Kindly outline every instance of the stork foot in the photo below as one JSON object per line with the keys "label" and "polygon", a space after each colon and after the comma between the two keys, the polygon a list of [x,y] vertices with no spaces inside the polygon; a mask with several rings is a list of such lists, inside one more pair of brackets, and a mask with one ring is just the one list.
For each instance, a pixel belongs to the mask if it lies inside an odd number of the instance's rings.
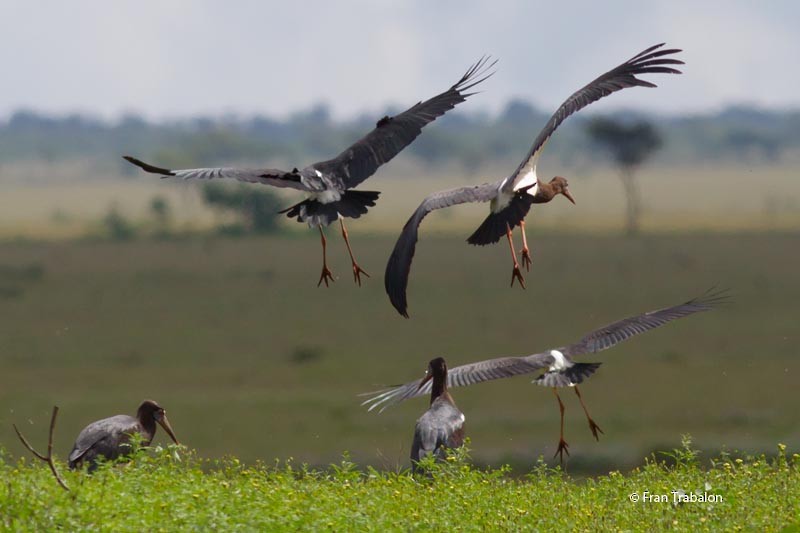
{"label": "stork foot", "polygon": [[532,259],[528,247],[523,247],[521,251],[521,261],[527,272],[529,272],[532,264]]}
{"label": "stork foot", "polygon": [[598,442],[599,438],[598,431],[600,434],[604,434],[604,432],[600,427],[599,425],[595,423],[593,419],[589,418],[588,417],[588,422],[593,435]]}
{"label": "stork foot", "polygon": [[354,280],[358,285],[360,287],[362,283],[360,275],[363,274],[368,278],[372,277],[356,263],[353,263],[352,268],[353,270]]}
{"label": "stork foot", "polygon": [[562,438],[561,438],[556,452],[553,457],[559,456],[562,467],[564,463],[564,459],[563,457],[565,452],[569,457],[568,443]]}
{"label": "stork foot", "polygon": [[321,275],[317,286],[319,287],[324,281],[326,287],[329,287],[329,282],[336,282],[331,272],[326,265],[323,265]]}
{"label": "stork foot", "polygon": [[525,281],[522,275],[518,264],[515,264],[513,268],[510,287],[513,287],[515,280],[518,280],[520,285],[524,289],[526,289]]}

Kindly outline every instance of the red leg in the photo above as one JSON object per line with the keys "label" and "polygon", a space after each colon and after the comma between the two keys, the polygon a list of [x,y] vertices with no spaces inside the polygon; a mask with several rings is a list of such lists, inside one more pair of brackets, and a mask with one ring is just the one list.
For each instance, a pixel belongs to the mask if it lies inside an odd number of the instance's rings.
{"label": "red leg", "polygon": [[513,287],[515,280],[518,280],[522,288],[525,289],[525,283],[520,270],[519,265],[516,258],[516,255],[513,243],[512,232],[511,228],[507,224],[507,236],[510,247],[512,258],[513,264],[513,268],[511,282],[511,287]]}
{"label": "red leg", "polygon": [[582,407],[585,413],[591,430],[596,440],[599,441],[599,437],[598,432],[604,434],[603,430],[596,424],[590,416],[579,391],[577,386],[573,387],[580,401]]}
{"label": "red leg", "polygon": [[520,223],[520,226],[522,237],[523,246],[521,252],[521,260],[527,271],[529,271],[532,264],[532,260],[528,246],[526,237],[525,226],[525,222],[523,219]]}
{"label": "red leg", "polygon": [[324,282],[327,288],[329,285],[329,281],[334,282],[335,280],[331,272],[327,267],[326,254],[326,239],[322,227],[318,225],[321,238],[322,249],[323,255],[323,265],[321,275],[318,283],[318,287]]}
{"label": "red leg", "polygon": [[353,254],[351,246],[349,242],[348,233],[344,224],[343,219],[340,219],[340,222],[343,236],[351,259],[354,278],[354,281],[358,283],[359,286],[361,286],[361,281],[360,274],[364,274],[365,276],[370,277],[370,275],[359,266],[356,261]]}
{"label": "red leg", "polygon": [[567,456],[569,456],[568,445],[564,438],[564,420],[565,408],[563,403],[561,400],[556,388],[554,386],[553,391],[558,401],[560,412],[560,438],[557,450],[554,456],[559,455],[560,457],[560,462],[563,468],[563,455],[566,451]]}

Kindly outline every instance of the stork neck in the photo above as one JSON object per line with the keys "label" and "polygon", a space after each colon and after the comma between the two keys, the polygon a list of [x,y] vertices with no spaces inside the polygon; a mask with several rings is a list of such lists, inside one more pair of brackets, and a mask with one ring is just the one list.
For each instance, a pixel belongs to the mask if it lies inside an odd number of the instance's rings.
{"label": "stork neck", "polygon": [[533,197],[533,203],[546,203],[550,201],[555,197],[556,193],[554,187],[550,184],[538,181],[536,193]]}
{"label": "stork neck", "polygon": [[148,445],[155,435],[156,429],[156,422],[152,414],[139,413],[137,417],[140,426],[142,430],[141,435],[144,440],[143,444]]}
{"label": "stork neck", "polygon": [[447,390],[447,378],[446,373],[440,374],[435,374],[432,381],[431,396],[430,403],[432,404],[438,398],[442,396],[452,404],[452,398]]}

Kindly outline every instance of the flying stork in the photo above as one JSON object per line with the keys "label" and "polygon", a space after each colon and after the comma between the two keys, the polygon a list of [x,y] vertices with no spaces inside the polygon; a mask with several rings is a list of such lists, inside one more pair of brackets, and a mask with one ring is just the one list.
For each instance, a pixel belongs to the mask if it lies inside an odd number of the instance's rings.
{"label": "flying stork", "polygon": [[326,259],[326,241],[323,228],[338,220],[351,259],[354,281],[361,286],[361,274],[370,277],[357,263],[352,250],[344,222],[344,218],[358,218],[374,206],[380,193],[376,191],[354,190],[356,186],[374,174],[378,168],[396,156],[420,134],[423,127],[437,119],[473,94],[468,91],[495,73],[491,69],[497,63],[485,56],[467,70],[463,76],[446,91],[428,100],[416,104],[400,114],[381,118],[372,131],[332,159],[312,164],[300,170],[228,168],[200,168],[176,170],[157,167],[130,156],[123,156],[126,160],[148,172],[168,177],[195,179],[231,178],[244,182],[256,183],[300,190],[306,193],[306,199],[282,211],[289,217],[319,229],[323,255],[323,266],[318,285],[334,280]]}
{"label": "flying stork", "polygon": [[[724,292],[709,290],[705,294],[681,304],[623,319],[589,333],[576,343],[521,357],[502,357],[459,366],[451,369],[446,374],[446,388],[472,385],[481,382],[544,371],[532,383],[552,388],[558,401],[560,413],[561,429],[556,455],[560,455],[562,462],[564,453],[569,454],[568,445],[564,438],[564,406],[558,393],[558,388],[573,387],[586,416],[593,435],[598,441],[602,430],[590,416],[577,386],[595,372],[602,363],[586,363],[573,361],[574,356],[605,350],[633,337],[664,325],[669,322],[698,312],[709,311],[728,299]],[[392,405],[432,391],[431,383],[422,379],[364,395],[370,397],[361,405],[368,405],[370,411],[377,408],[381,411]]]}
{"label": "flying stork", "polygon": [[424,218],[432,211],[466,203],[490,202],[490,214],[466,241],[473,245],[485,245],[495,243],[506,235],[510,246],[513,264],[511,287],[516,279],[524,289],[525,283],[517,260],[511,233],[516,226],[520,226],[522,238],[521,260],[528,271],[532,262],[525,234],[525,218],[532,204],[549,202],[558,195],[563,195],[574,204],[574,200],[568,189],[568,182],[564,177],[556,176],[546,183],[537,176],[537,163],[547,142],[559,126],[566,118],[592,103],[617,91],[630,87],[657,87],[653,83],[637,78],[636,75],[652,73],[680,74],[681,72],[665,65],[681,65],[683,61],[665,57],[682,51],[677,49],[661,49],[663,43],[648,48],[620,65],[602,75],[570,96],[549,119],[523,160],[511,175],[496,182],[437,192],[426,197],[406,223],[397,241],[386,267],[384,284],[391,303],[400,314],[408,318],[407,285],[418,236],[418,229]]}

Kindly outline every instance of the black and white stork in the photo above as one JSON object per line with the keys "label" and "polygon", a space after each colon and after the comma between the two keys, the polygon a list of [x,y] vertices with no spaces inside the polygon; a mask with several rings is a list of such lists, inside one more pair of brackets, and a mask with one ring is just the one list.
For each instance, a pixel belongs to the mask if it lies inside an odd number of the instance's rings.
{"label": "black and white stork", "polygon": [[496,63],[485,56],[468,69],[462,77],[446,91],[428,100],[416,104],[400,114],[381,118],[372,131],[332,159],[312,164],[300,170],[287,171],[275,169],[217,168],[202,168],[175,170],[157,167],[130,156],[123,156],[126,160],[148,172],[170,177],[197,179],[232,178],[243,182],[256,183],[300,190],[307,193],[307,199],[280,212],[320,230],[323,255],[323,266],[318,285],[334,280],[326,259],[326,241],[323,228],[338,220],[351,259],[354,281],[361,285],[361,274],[370,276],[356,263],[343,218],[358,218],[366,213],[376,202],[380,193],[376,191],[354,190],[356,186],[374,174],[379,167],[388,162],[416,139],[423,127],[440,117],[473,94],[468,91],[485,80],[493,74],[492,68]]}
{"label": "black and white stork", "polygon": [[[681,304],[623,319],[589,333],[576,343],[522,357],[505,357],[486,360],[453,368],[446,374],[446,386],[451,387],[472,385],[481,382],[544,371],[533,383],[552,388],[558,400],[561,420],[561,431],[556,455],[568,454],[568,446],[564,438],[564,406],[558,394],[558,387],[572,387],[578,396],[593,435],[598,441],[602,431],[590,416],[577,386],[596,371],[601,363],[584,363],[573,361],[574,356],[598,352],[612,347],[637,335],[659,327],[669,322],[699,312],[708,311],[729,299],[722,291],[708,291],[703,295]],[[366,395],[371,396],[361,405],[368,405],[370,411],[377,408],[382,411],[387,407],[431,391],[431,384],[422,380],[418,380]]]}
{"label": "black and white stork", "polygon": [[69,467],[73,469],[80,468],[84,463],[88,463],[90,472],[96,468],[96,461],[99,456],[112,460],[131,451],[129,444],[132,435],[139,433],[142,445],[147,446],[151,443],[156,431],[156,423],[160,424],[175,443],[179,443],[167,418],[165,410],[152,400],[144,400],[138,409],[136,417],[125,415],[118,415],[92,422],[80,432],[69,455]]}
{"label": "black and white stork", "polygon": [[561,193],[574,204],[566,178],[558,176],[546,183],[537,176],[537,163],[547,142],[559,126],[566,118],[592,103],[617,91],[630,87],[657,87],[653,83],[639,79],[636,75],[651,73],[681,74],[679,70],[666,66],[684,64],[680,60],[664,57],[682,51],[677,49],[660,49],[664,43],[648,48],[622,64],[602,75],[570,96],[549,119],[523,160],[510,176],[495,182],[437,192],[425,198],[406,223],[397,241],[386,267],[384,283],[386,291],[392,304],[400,314],[408,318],[407,285],[418,236],[418,229],[424,218],[432,211],[466,203],[490,202],[490,214],[466,241],[472,245],[483,245],[496,243],[504,236],[508,237],[513,263],[511,287],[517,279],[521,286],[525,287],[512,239],[512,230],[517,226],[521,227],[523,245],[520,257],[527,270],[531,267],[531,259],[525,234],[525,218],[532,204],[548,202]]}

